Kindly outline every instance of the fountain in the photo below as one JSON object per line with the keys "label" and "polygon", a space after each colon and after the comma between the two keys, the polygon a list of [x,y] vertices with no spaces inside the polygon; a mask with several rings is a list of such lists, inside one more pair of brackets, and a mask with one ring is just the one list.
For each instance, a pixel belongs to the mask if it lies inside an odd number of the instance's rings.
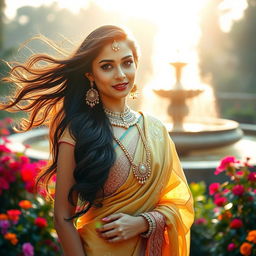
{"label": "fountain", "polygon": [[[167,124],[170,134],[176,145],[178,152],[182,155],[189,153],[189,151],[200,149],[207,149],[216,148],[234,143],[242,138],[243,134],[242,130],[239,128],[239,124],[231,120],[219,119],[214,119],[212,118],[206,122],[201,121],[200,123],[185,123],[184,120],[189,113],[189,109],[186,103],[187,99],[195,97],[204,92],[202,89],[186,89],[181,83],[182,68],[188,63],[182,62],[172,62],[171,65],[175,68],[176,74],[176,82],[172,89],[168,90],[153,90],[158,95],[170,99],[170,104],[168,108],[168,113],[172,120],[172,124]],[[191,129],[191,127],[197,127],[197,129]]]}

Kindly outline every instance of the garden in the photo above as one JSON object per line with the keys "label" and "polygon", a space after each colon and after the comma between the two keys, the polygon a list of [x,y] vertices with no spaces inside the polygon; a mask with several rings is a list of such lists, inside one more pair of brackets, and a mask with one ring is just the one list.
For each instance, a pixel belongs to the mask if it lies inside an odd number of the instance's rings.
{"label": "garden", "polygon": [[[196,183],[192,182],[190,186],[195,202],[195,221],[191,230],[191,256],[207,255],[230,256],[243,255],[247,256],[256,254],[256,168],[250,164],[250,159],[238,160],[232,156],[228,156],[220,161],[220,165],[216,168],[215,175],[225,172],[228,178],[227,182],[221,183],[212,183],[207,187],[203,181]],[[40,169],[47,163],[43,161],[32,162],[26,155],[26,152],[13,152],[8,146],[8,136],[10,132],[10,125],[13,121],[9,118],[0,121],[0,134],[1,138],[0,151],[0,202],[1,206],[0,215],[0,247],[1,255],[6,255],[11,256],[18,255],[22,256],[45,255],[49,256],[54,255],[61,255],[61,251],[58,243],[58,239],[53,224],[53,219],[52,204],[45,197],[45,191],[35,192],[35,178]]]}

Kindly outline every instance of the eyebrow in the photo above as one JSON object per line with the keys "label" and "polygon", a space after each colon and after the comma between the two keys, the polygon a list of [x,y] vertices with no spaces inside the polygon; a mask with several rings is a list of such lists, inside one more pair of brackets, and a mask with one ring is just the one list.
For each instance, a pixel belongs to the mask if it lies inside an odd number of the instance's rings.
{"label": "eyebrow", "polygon": [[[99,63],[106,62],[114,62],[114,60],[106,59],[101,60]],[[126,58],[134,57],[132,55],[128,55],[124,57],[120,60],[128,59]]]}

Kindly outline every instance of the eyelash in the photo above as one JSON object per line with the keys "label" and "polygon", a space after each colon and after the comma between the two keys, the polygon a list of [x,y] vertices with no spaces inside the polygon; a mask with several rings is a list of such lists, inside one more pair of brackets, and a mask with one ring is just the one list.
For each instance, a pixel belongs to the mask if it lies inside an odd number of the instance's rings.
{"label": "eyelash", "polygon": [[[101,67],[104,71],[108,71],[109,70],[113,67],[112,64],[107,63],[107,64],[102,65]],[[127,60],[123,62],[123,65],[126,66],[130,67],[133,63],[133,60]]]}

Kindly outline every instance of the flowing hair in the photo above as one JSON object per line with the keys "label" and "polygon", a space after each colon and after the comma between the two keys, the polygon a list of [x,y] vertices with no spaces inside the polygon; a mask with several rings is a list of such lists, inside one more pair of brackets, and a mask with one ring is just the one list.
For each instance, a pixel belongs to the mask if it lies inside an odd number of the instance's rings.
{"label": "flowing hair", "polygon": [[48,55],[42,54],[36,54],[31,57],[23,64],[19,63],[11,68],[9,76],[4,78],[4,81],[12,83],[16,85],[16,91],[11,102],[5,104],[1,104],[0,108],[12,112],[23,111],[28,112],[28,118],[21,121],[20,131],[27,131],[35,127],[43,125],[47,125],[49,128],[50,150],[51,158],[48,165],[39,175],[37,179],[37,184],[43,185],[47,190],[50,182],[57,169],[57,161],[59,150],[58,143],[65,129],[68,129],[71,135],[76,142],[74,150],[74,154],[76,165],[73,174],[76,183],[71,187],[68,196],[68,200],[74,207],[75,205],[73,198],[75,192],[84,207],[78,211],[70,219],[78,217],[86,213],[93,205],[97,206],[96,201],[96,193],[102,191],[104,196],[103,187],[109,173],[109,171],[115,160],[115,154],[113,146],[113,135],[111,126],[107,117],[104,112],[102,102],[92,108],[87,105],[84,98],[87,91],[90,87],[90,81],[85,77],[85,73],[92,71],[92,63],[105,45],[116,40],[126,40],[133,53],[134,58],[136,65],[138,60],[138,54],[135,42],[129,38],[127,33],[120,27],[110,25],[106,25],[98,28],[89,34],[75,52],[70,56],[62,59],[58,59]]}

